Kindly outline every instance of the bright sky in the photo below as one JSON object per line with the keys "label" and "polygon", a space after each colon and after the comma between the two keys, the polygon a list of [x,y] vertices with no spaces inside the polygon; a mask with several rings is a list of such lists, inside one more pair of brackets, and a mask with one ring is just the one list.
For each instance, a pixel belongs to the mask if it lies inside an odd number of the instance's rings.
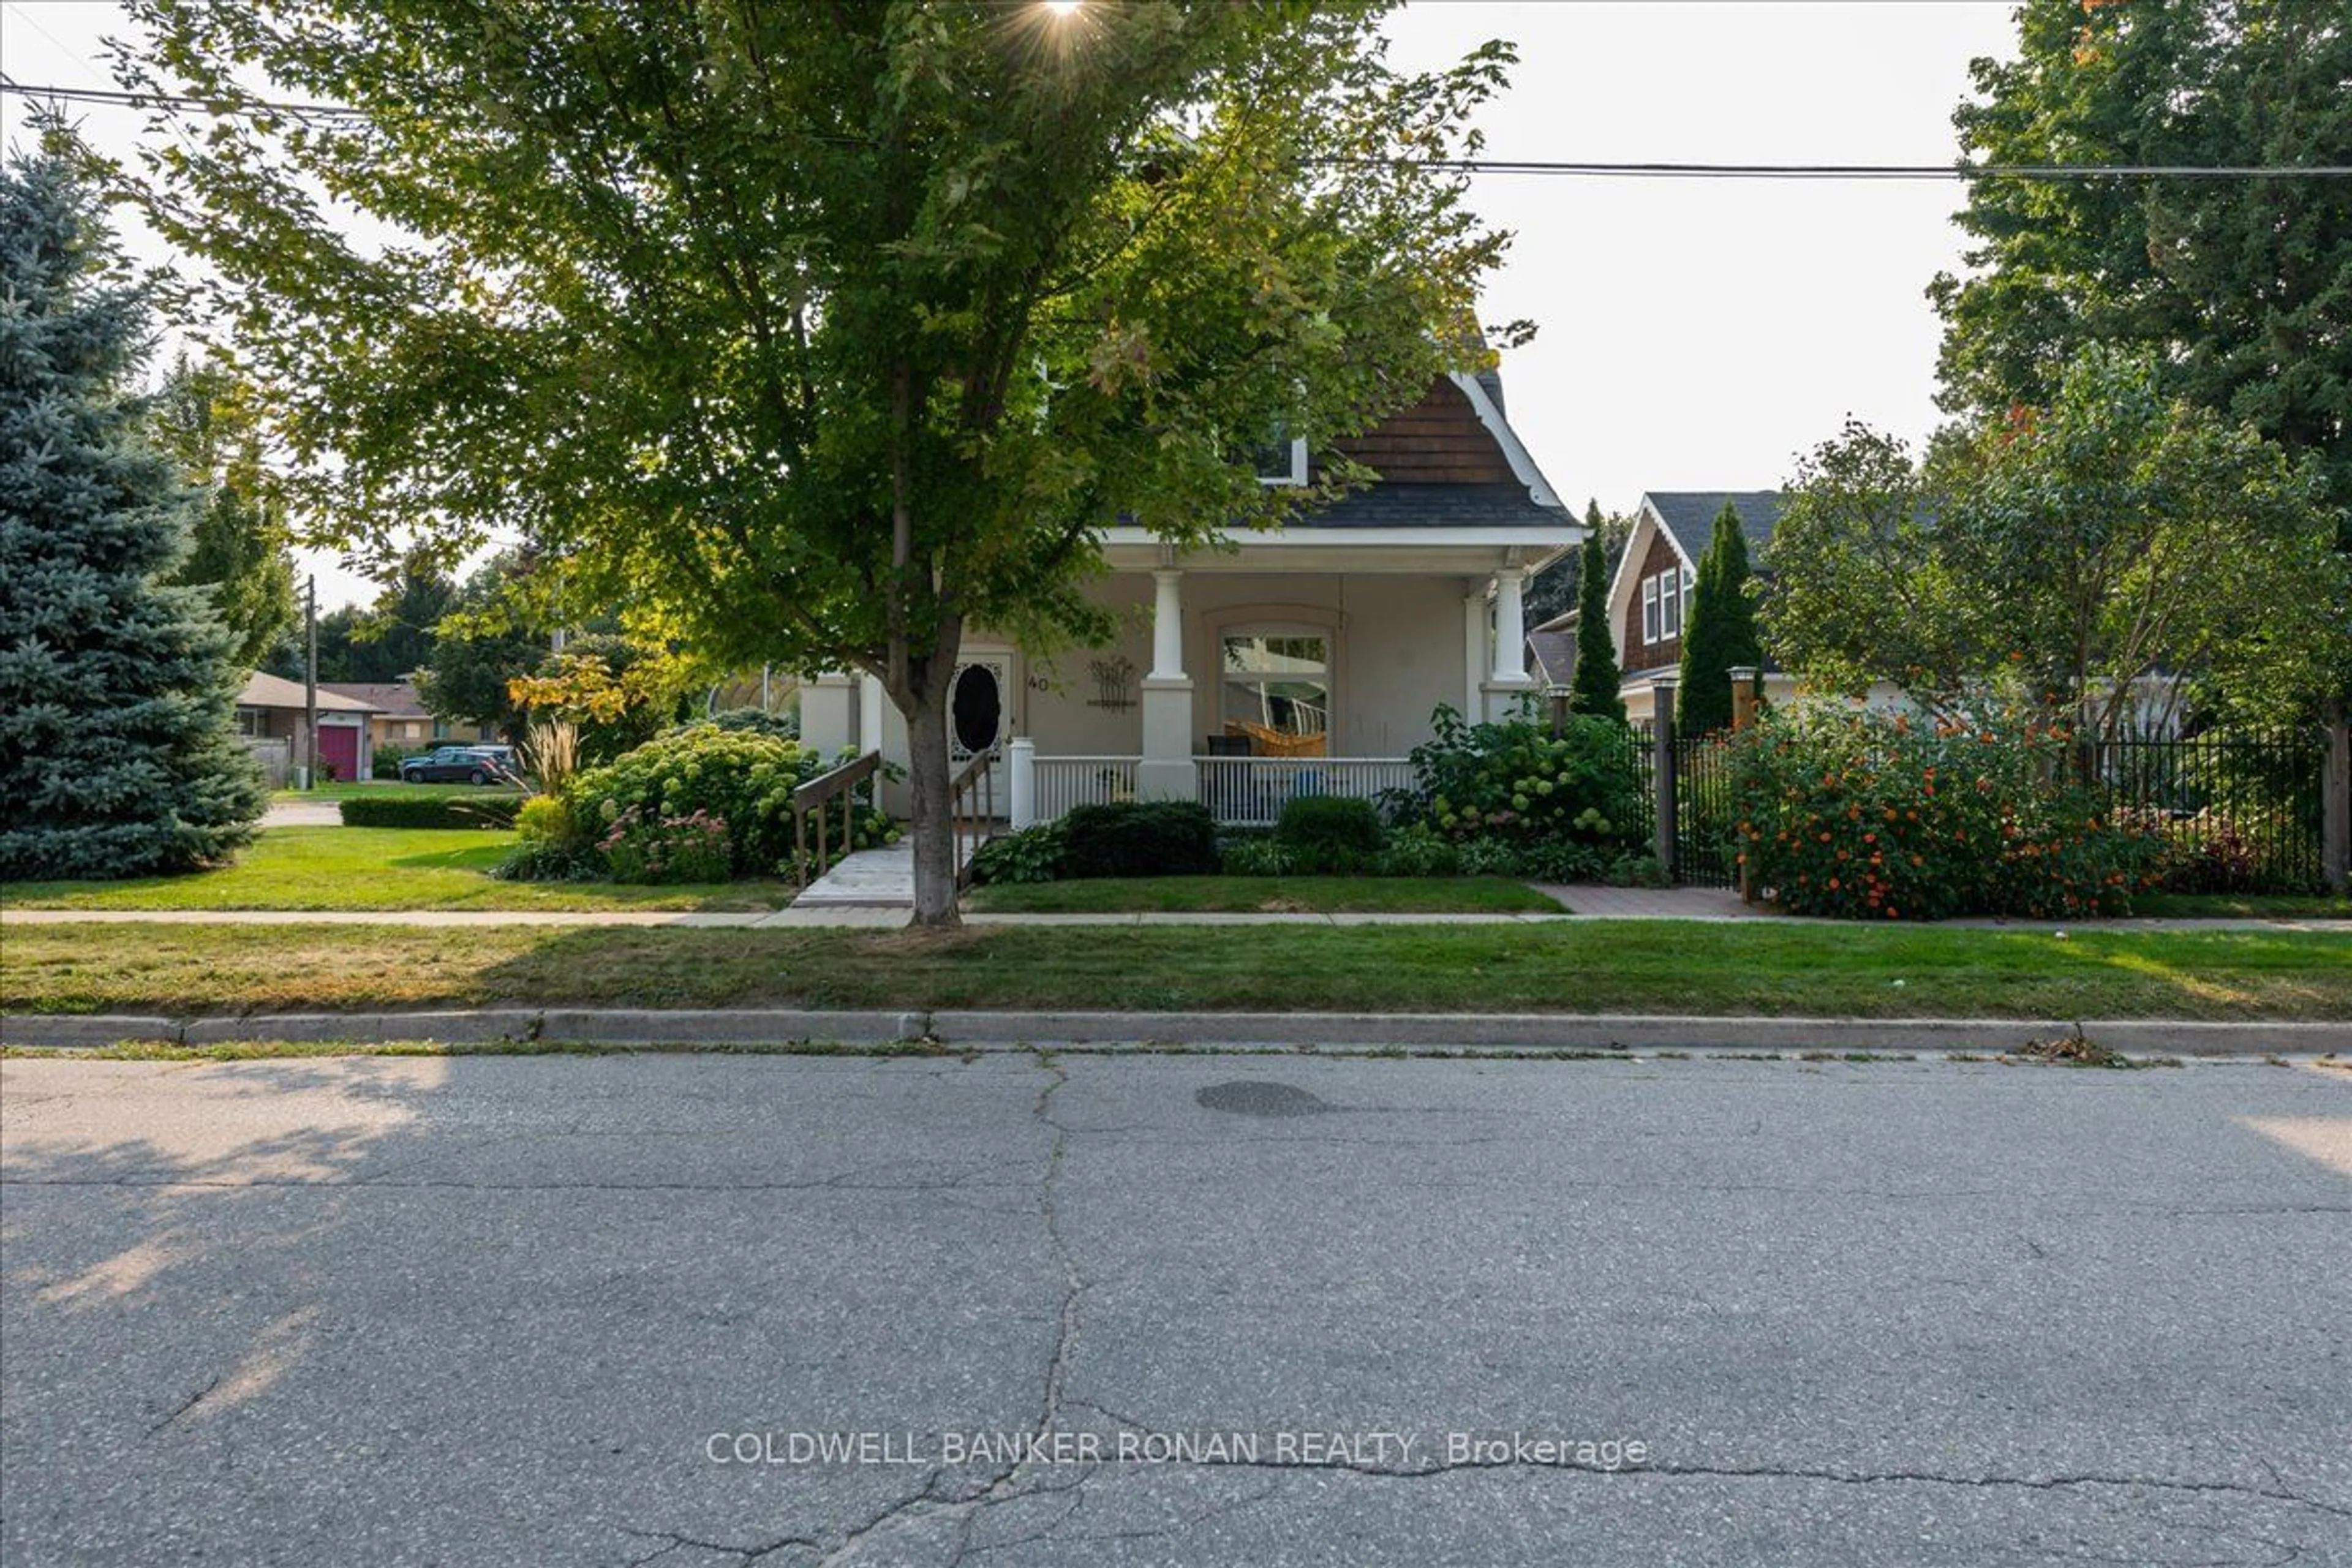
{"label": "bright sky", "polygon": [[[1483,213],[1519,236],[1507,268],[1489,289],[1487,320],[1534,319],[1539,334],[1503,366],[1510,418],[1562,497],[1627,511],[1644,489],[1768,489],[1782,481],[1794,454],[1834,435],[1848,414],[1916,440],[1935,426],[1934,366],[1939,325],[1923,293],[1936,271],[1957,267],[1963,238],[1949,222],[1963,190],[1955,183],[1581,179],[1485,176],[1475,192]],[[1433,67],[1492,37],[1515,40],[1521,54],[1511,93],[1486,112],[1487,155],[1504,159],[1656,162],[1942,163],[1957,154],[1949,114],[1967,90],[1970,58],[2014,54],[2013,0],[1617,0],[1524,4],[1417,0],[1391,22],[1397,64]],[[110,87],[97,40],[124,29],[111,0],[0,0],[0,68],[20,82]],[[143,118],[134,111],[88,106],[84,133],[108,152],[126,153]],[[322,606],[373,595],[370,584],[318,556]],[[0,97],[0,142],[16,142],[24,121],[21,100]]]}

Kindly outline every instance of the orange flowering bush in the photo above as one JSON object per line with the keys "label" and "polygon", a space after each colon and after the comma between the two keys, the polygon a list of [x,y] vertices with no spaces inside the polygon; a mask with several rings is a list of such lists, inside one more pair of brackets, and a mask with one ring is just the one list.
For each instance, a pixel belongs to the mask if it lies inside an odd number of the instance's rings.
{"label": "orange flowering bush", "polygon": [[2094,795],[2067,781],[2068,737],[2017,710],[1989,701],[1980,710],[1937,721],[1827,702],[1801,701],[1774,709],[1733,742],[1733,784],[1740,858],[1752,879],[1794,913],[1872,920],[1932,920],[1972,913],[2059,919],[2126,912],[2148,859],[2148,840],[2111,820]]}

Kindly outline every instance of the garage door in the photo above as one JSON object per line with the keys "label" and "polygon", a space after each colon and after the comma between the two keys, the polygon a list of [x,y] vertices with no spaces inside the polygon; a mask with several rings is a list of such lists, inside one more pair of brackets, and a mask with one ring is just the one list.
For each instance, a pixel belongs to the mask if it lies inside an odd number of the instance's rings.
{"label": "garage door", "polygon": [[319,751],[323,783],[327,780],[350,781],[357,778],[360,731],[355,727],[321,724],[319,732]]}

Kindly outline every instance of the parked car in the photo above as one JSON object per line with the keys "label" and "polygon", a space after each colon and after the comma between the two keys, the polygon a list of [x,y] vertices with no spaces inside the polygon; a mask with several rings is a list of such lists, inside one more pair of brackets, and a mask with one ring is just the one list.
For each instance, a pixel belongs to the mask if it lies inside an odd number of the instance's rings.
{"label": "parked car", "polygon": [[465,783],[479,785],[510,781],[514,765],[512,747],[501,745],[445,745],[403,762],[399,769],[403,783]]}

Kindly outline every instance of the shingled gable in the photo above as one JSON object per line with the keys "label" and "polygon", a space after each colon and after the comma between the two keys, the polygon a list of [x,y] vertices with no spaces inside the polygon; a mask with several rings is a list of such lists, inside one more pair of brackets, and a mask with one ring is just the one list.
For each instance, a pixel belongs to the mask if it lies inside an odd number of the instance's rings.
{"label": "shingled gable", "polygon": [[1456,374],[1437,381],[1422,399],[1358,437],[1334,443],[1337,451],[1379,473],[1380,481],[1293,521],[1294,528],[1459,528],[1550,526],[1570,516],[1504,416],[1490,372],[1486,378]]}

